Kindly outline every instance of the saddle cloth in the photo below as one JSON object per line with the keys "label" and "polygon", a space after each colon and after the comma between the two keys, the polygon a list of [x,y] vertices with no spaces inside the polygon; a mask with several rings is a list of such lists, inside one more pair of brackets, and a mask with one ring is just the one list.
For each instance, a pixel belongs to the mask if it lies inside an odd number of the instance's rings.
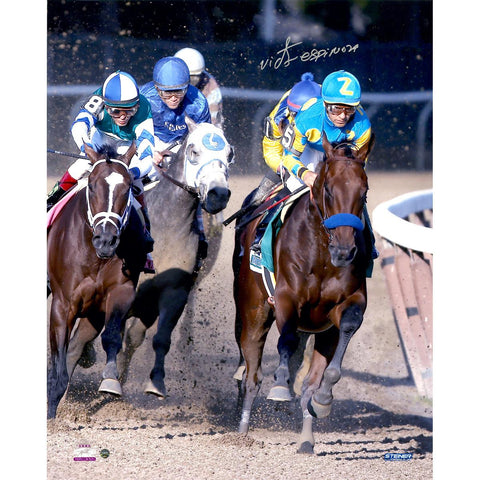
{"label": "saddle cloth", "polygon": [[280,207],[278,211],[274,215],[267,227],[261,242],[261,261],[259,265],[258,258],[250,254],[250,268],[254,271],[262,274],[265,287],[270,297],[273,297],[275,286],[275,281],[273,255],[273,246],[275,238],[283,223],[285,217],[290,208],[295,202],[299,198],[309,191],[308,186],[304,189],[288,198]]}

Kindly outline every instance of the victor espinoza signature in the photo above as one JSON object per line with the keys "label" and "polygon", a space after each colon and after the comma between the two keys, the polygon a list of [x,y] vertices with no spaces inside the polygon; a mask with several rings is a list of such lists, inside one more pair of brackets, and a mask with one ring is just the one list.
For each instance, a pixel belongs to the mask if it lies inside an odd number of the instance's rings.
{"label": "victor espinoza signature", "polygon": [[320,49],[313,48],[309,51],[305,51],[299,55],[292,56],[294,53],[293,48],[303,44],[303,42],[299,42],[291,44],[291,38],[287,37],[285,44],[285,47],[275,53],[277,54],[259,62],[261,70],[263,70],[267,67],[272,67],[276,70],[282,66],[286,68],[293,62],[298,59],[303,62],[312,61],[316,62],[319,58],[325,58],[342,53],[355,53],[359,46],[358,44],[353,46],[348,44],[341,47],[326,48]]}

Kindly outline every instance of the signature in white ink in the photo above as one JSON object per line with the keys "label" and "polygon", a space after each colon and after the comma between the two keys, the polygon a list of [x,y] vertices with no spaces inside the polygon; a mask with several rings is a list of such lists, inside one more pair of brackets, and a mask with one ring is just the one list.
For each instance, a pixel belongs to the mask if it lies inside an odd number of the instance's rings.
{"label": "signature in white ink", "polygon": [[287,68],[291,63],[298,59],[303,62],[307,62],[316,61],[321,58],[325,58],[342,53],[354,53],[359,48],[359,44],[353,45],[348,44],[341,47],[336,47],[319,49],[313,48],[311,50],[303,52],[293,56],[296,52],[294,48],[302,44],[304,42],[291,43],[290,37],[287,37],[284,48],[283,48],[276,52],[276,54],[264,60],[260,60],[260,69],[263,70],[267,67],[277,69],[281,67]]}

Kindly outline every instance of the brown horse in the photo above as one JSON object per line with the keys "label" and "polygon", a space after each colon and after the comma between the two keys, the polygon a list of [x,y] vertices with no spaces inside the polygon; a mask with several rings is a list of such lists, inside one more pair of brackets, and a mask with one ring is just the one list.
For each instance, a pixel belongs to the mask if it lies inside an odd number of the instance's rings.
{"label": "brown horse", "polygon": [[132,177],[129,171],[130,161],[135,152],[136,146],[133,142],[127,152],[116,159],[111,159],[85,146],[86,153],[93,165],[86,187],[78,191],[65,205],[49,229],[47,241],[48,275],[52,296],[50,319],[50,362],[48,380],[48,418],[55,418],[58,405],[68,386],[67,353],[70,337],[77,319],[79,323],[78,328],[95,328],[99,333],[105,325],[101,340],[107,357],[100,391],[118,393],[119,387],[116,363],[116,356],[121,346],[121,333],[127,312],[135,296],[135,288],[145,260],[146,251],[140,219],[132,206]]}
{"label": "brown horse", "polygon": [[273,244],[273,260],[276,284],[273,296],[269,298],[261,276],[250,269],[248,253],[240,257],[242,251],[247,253],[254,238],[258,220],[250,222],[244,229],[237,232],[233,263],[234,269],[234,295],[236,306],[236,339],[246,366],[240,390],[240,398],[243,402],[239,432],[247,434],[250,412],[262,380],[261,363],[266,338],[274,319],[280,335],[277,347],[280,357],[280,363],[275,373],[274,389],[289,388],[289,361],[299,345],[298,331],[315,334],[314,349],[309,368],[302,385],[301,402],[304,422],[298,452],[313,453],[312,417],[323,417],[329,414],[333,398],[332,389],[341,377],[341,364],[350,339],[361,324],[366,306],[366,271],[370,257],[370,242],[361,220],[362,212],[366,202],[368,183],[364,167],[366,159],[374,140],[357,151],[345,143],[334,148],[324,137],[323,144],[326,159],[317,166],[317,177],[311,191],[298,199],[286,215]]}

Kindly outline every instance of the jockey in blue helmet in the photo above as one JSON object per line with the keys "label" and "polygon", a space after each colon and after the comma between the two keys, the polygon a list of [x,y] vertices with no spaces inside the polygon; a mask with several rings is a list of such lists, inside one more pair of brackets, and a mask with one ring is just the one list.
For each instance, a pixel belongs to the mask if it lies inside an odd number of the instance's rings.
{"label": "jockey in blue helmet", "polygon": [[[84,142],[98,152],[106,152],[111,155],[124,153],[133,140],[137,142],[137,154],[132,158],[130,169],[135,179],[140,179],[146,176],[152,168],[154,141],[154,133],[152,115],[148,100],[140,94],[135,79],[129,74],[122,71],[116,71],[107,78],[102,86],[95,91],[82,107],[73,122],[71,129],[72,136],[79,149],[84,152]],[[89,159],[85,157],[74,162],[53,189],[47,199],[47,209],[51,208],[64,193],[90,172],[92,166]]]}
{"label": "jockey in blue helmet", "polygon": [[[285,149],[282,163],[297,180],[312,187],[317,175],[311,166],[323,158],[322,138],[325,134],[330,144],[336,145],[346,142],[359,149],[370,141],[372,134],[370,121],[360,104],[361,98],[361,88],[358,79],[352,74],[344,70],[340,70],[331,73],[323,80],[321,97],[306,103],[297,115],[294,122],[285,133],[282,139],[282,144]],[[375,242],[366,207],[364,207],[364,218],[369,230],[372,241],[372,258],[379,256],[375,248]]]}
{"label": "jockey in blue helmet", "polygon": [[161,59],[155,64],[153,72],[153,80],[141,87],[140,92],[145,95],[151,104],[155,136],[155,144],[154,163],[160,165],[163,161],[163,156],[160,152],[164,151],[167,146],[171,149],[172,144],[178,147],[188,132],[185,116],[189,117],[196,123],[206,122],[211,123],[211,119],[207,100],[199,90],[190,84],[190,75],[188,67],[182,59],[170,56]]}
{"label": "jockey in blue helmet", "polygon": [[253,204],[259,202],[271,189],[274,185],[280,182],[281,161],[283,154],[283,148],[280,141],[285,130],[294,120],[296,115],[304,104],[309,100],[321,96],[321,88],[319,84],[314,81],[313,73],[307,72],[301,75],[301,81],[297,83],[283,95],[269,115],[264,121],[264,135],[262,143],[264,160],[270,168],[262,179],[255,193],[249,201]]}
{"label": "jockey in blue helmet", "polygon": [[287,100],[287,104],[289,111],[297,113],[308,100],[312,98],[321,96],[322,92],[321,86],[317,83],[313,81],[314,77],[309,71],[301,76],[301,81],[295,84],[288,94]]}
{"label": "jockey in blue helmet", "polygon": [[[153,80],[142,86],[139,91],[149,100],[152,110],[155,138],[155,145],[153,163],[159,166],[163,165],[164,154],[165,150],[177,152],[188,133],[188,129],[185,119],[186,115],[196,123],[211,123],[211,119],[208,102],[204,95],[194,86],[190,84],[190,74],[189,69],[185,61],[177,57],[169,56],[161,59],[155,64],[153,72]],[[199,255],[204,259],[208,246],[204,233],[203,223],[201,219],[200,206],[197,217],[200,234]],[[154,168],[149,176],[149,180],[157,180],[159,175]]]}

